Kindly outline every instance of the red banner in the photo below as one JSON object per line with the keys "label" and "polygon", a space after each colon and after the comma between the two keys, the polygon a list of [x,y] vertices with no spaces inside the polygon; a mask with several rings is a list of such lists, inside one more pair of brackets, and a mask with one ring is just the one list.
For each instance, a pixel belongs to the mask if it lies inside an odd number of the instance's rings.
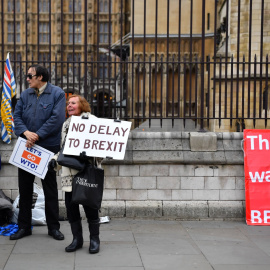
{"label": "red banner", "polygon": [[270,225],[270,154],[269,150],[270,144],[270,130],[244,130],[244,158],[245,180],[246,208],[246,221],[248,225]]}

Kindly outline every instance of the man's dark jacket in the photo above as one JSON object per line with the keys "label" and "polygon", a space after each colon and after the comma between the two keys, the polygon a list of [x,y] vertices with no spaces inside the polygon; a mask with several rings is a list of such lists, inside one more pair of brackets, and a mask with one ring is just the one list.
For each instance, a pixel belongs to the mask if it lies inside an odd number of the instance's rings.
{"label": "man's dark jacket", "polygon": [[35,143],[43,147],[56,146],[60,144],[61,135],[61,131],[62,125],[65,120],[65,108],[66,104],[65,93],[61,88],[53,85],[48,83],[43,93],[37,98],[36,92],[33,88],[29,88],[22,92],[19,100],[16,105],[14,114],[15,134],[21,137],[26,130],[37,133],[40,139]]}

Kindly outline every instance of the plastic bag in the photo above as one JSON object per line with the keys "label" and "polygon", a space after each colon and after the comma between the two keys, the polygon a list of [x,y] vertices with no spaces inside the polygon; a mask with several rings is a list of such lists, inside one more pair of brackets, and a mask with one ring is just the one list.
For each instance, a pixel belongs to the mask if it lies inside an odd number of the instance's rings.
{"label": "plastic bag", "polygon": [[[32,202],[32,225],[46,225],[45,209],[45,205],[44,194],[43,189],[35,183],[34,184]],[[12,219],[12,223],[18,223],[19,205],[19,195],[18,195],[13,204],[14,213]]]}
{"label": "plastic bag", "polygon": [[0,235],[7,236],[9,236],[16,233],[18,230],[18,225],[16,224],[9,224],[9,225],[1,227],[0,228]]}

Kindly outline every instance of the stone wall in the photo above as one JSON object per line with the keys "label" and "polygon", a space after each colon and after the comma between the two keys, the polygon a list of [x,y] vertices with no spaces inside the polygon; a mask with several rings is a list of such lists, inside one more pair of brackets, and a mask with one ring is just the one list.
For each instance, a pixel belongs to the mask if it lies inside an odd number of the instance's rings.
{"label": "stone wall", "polygon": [[[133,131],[130,135],[124,161],[105,160],[103,165],[105,172],[105,185],[101,216],[107,215],[111,217],[139,217],[189,219],[196,219],[219,218],[226,219],[245,218],[245,202],[243,156],[243,152],[241,148],[242,133],[215,133],[209,132],[205,133],[189,132],[139,132]],[[11,145],[0,144],[2,163],[2,168],[0,172],[0,188],[14,200],[18,194],[17,185],[17,169],[13,166],[8,164],[8,160],[16,141],[15,138]],[[63,201],[64,193],[59,189],[59,198],[61,215],[65,215],[65,209]],[[60,175],[58,181],[60,189]],[[37,179],[39,185],[41,180]]]}

